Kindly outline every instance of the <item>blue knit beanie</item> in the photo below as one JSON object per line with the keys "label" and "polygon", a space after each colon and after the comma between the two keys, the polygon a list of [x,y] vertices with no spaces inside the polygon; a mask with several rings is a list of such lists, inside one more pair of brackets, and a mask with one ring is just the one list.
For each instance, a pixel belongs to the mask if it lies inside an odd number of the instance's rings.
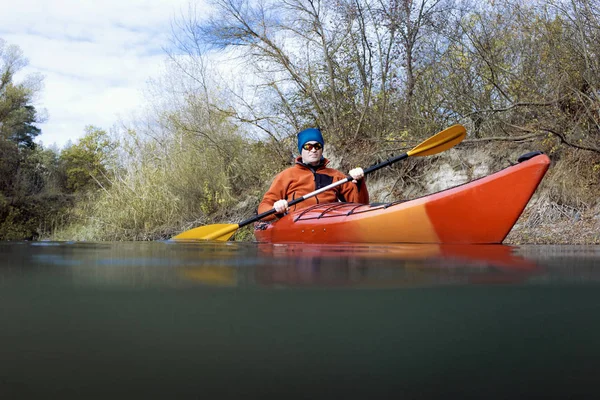
{"label": "blue knit beanie", "polygon": [[320,130],[317,128],[308,128],[298,133],[298,150],[301,155],[302,151],[302,148],[304,144],[310,141],[315,141],[319,142],[324,147],[324,140]]}

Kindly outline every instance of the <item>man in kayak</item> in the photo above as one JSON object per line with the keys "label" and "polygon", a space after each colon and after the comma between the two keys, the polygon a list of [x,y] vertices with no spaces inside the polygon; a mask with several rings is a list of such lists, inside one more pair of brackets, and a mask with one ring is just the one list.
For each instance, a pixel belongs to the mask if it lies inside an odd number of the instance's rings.
{"label": "man in kayak", "polygon": [[[259,214],[270,210],[274,208],[277,212],[276,216],[280,217],[290,210],[288,202],[338,181],[345,179],[346,175],[335,169],[327,167],[329,160],[323,157],[324,140],[320,130],[316,128],[309,128],[298,133],[298,149],[300,156],[296,158],[295,165],[283,171],[276,176],[271,186],[264,196],[258,208]],[[369,204],[369,195],[364,179],[364,172],[362,168],[356,168],[348,171],[353,180],[309,198],[295,205],[292,211],[319,203],[350,202]],[[264,220],[275,218],[272,216]]]}

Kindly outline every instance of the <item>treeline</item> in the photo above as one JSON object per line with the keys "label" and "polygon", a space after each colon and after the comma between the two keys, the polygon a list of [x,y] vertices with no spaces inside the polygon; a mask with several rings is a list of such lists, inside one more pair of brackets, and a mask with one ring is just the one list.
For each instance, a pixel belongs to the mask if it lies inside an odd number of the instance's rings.
{"label": "treeline", "polygon": [[[274,174],[289,165],[295,151],[295,132],[307,126],[321,126],[326,138],[326,153],[340,169],[370,164],[457,122],[467,126],[469,144],[489,147],[490,142],[532,142],[531,147],[543,148],[555,159],[576,159],[578,177],[564,176],[551,192],[553,204],[591,207],[590,201],[582,199],[600,175],[600,3],[590,0],[532,0],[468,1],[448,0],[390,1],[373,0],[299,1],[212,0],[209,13],[191,3],[187,14],[173,23],[173,42],[167,52],[169,71],[147,89],[154,100],[145,117],[119,130],[118,135],[90,152],[104,154],[92,164],[101,169],[82,166],[88,189],[82,190],[66,185],[69,151],[51,152],[20,141],[15,131],[2,130],[2,149],[11,148],[18,162],[2,164],[15,180],[17,168],[25,168],[28,153],[47,156],[41,163],[55,182],[37,187],[52,187],[66,199],[62,208],[63,223],[54,230],[54,238],[109,240],[138,240],[164,238],[194,225],[236,220],[251,214]],[[2,185],[3,204],[15,204],[17,184]],[[20,198],[32,199],[48,192],[31,190]],[[36,179],[32,173],[19,179],[32,186]],[[67,200],[79,190],[77,200]],[[35,138],[34,129],[25,136]]]}
{"label": "treeline", "polygon": [[0,240],[36,239],[46,236],[67,222],[69,213],[77,203],[98,190],[99,185],[108,183],[107,157],[102,157],[116,148],[110,143],[107,133],[97,128],[89,127],[84,137],[76,144],[71,144],[61,151],[36,144],[35,139],[41,132],[37,125],[44,120],[33,104],[35,97],[41,89],[42,77],[38,75],[27,76],[22,82],[16,82],[15,75],[27,65],[27,60],[18,46],[10,45],[0,38]]}

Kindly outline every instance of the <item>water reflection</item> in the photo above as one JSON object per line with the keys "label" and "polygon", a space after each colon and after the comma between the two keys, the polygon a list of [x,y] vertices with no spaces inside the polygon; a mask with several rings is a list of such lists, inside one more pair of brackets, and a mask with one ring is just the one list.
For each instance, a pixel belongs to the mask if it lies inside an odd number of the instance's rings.
{"label": "water reflection", "polygon": [[263,254],[278,260],[283,260],[284,267],[280,267],[276,263],[257,266],[254,277],[259,285],[359,287],[363,288],[396,287],[412,287],[453,284],[518,282],[523,280],[531,273],[537,270],[536,264],[512,255],[512,248],[505,246],[453,246],[429,245],[368,245],[348,246],[324,245],[316,246],[294,245],[260,245],[258,250]]}
{"label": "water reflection", "polygon": [[266,244],[226,242],[222,243],[143,242],[139,243],[47,243],[1,243],[0,282],[6,284],[17,278],[34,277],[39,281],[67,284],[124,287],[166,287],[179,288],[200,285],[227,288],[304,288],[313,287],[346,288],[400,288],[451,285],[500,284],[541,284],[561,281],[587,282],[600,280],[599,252],[597,247],[515,247],[500,245],[406,245],[399,244],[337,245]]}

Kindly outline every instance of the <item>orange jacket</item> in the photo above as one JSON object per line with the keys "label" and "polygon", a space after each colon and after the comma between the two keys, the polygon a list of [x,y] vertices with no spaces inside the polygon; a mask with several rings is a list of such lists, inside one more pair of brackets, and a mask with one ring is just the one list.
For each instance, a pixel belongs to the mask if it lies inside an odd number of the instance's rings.
{"label": "orange jacket", "polygon": [[[264,196],[258,208],[258,214],[271,210],[275,202],[282,199],[290,201],[345,178],[345,174],[335,169],[326,167],[329,162],[326,158],[323,163],[314,171],[303,163],[301,157],[297,157],[295,165],[283,171],[276,176],[271,186]],[[291,211],[320,203],[331,203],[340,201],[369,204],[369,194],[363,178],[356,184],[349,182],[305,200],[291,207]],[[266,220],[275,218],[273,215],[264,219]]]}

